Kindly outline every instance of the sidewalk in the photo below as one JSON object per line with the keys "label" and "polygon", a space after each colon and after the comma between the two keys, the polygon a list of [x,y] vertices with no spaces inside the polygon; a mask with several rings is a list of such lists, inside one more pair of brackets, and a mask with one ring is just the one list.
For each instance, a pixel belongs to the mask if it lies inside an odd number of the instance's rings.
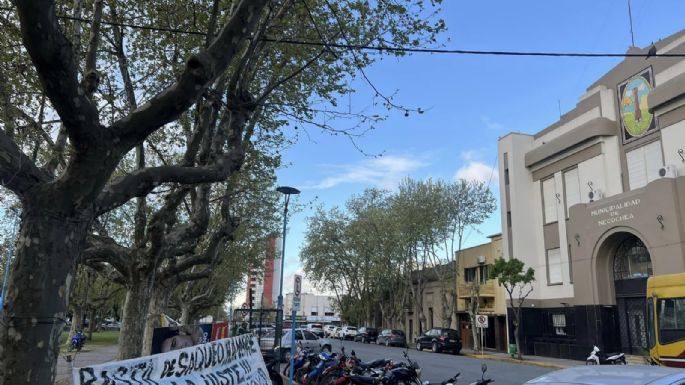
{"label": "sidewalk", "polygon": [[[87,346],[82,351],[75,354],[73,363],[73,367],[80,367],[107,362],[115,360],[118,352],[118,345],[109,345],[107,346]],[[60,353],[56,371],[57,371],[55,385],[69,385],[71,376],[70,365],[65,358],[66,353]]]}
{"label": "sidewalk", "polygon": [[582,365],[584,365],[583,361],[556,358],[539,356],[523,356],[523,360],[519,360],[511,357],[508,353],[502,352],[485,350],[482,356],[479,351],[475,352],[470,349],[462,349],[461,354],[465,356],[480,359],[492,360],[506,362],[521,364],[531,365],[549,368],[559,369]]}

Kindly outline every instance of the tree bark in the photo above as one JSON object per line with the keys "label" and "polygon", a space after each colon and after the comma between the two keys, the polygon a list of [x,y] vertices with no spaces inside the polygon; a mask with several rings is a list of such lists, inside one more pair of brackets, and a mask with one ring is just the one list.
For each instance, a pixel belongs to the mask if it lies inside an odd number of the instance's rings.
{"label": "tree bark", "polygon": [[158,284],[153,289],[151,295],[148,313],[147,314],[145,325],[142,351],[143,355],[150,355],[152,350],[152,344],[154,329],[161,326],[161,315],[166,310],[170,295],[171,295],[171,290]]}
{"label": "tree bark", "polygon": [[146,316],[146,312],[150,303],[150,291],[147,282],[143,280],[130,280],[127,285],[126,297],[123,310],[123,314],[119,339],[119,353],[118,358],[121,360],[139,357],[142,352]]}
{"label": "tree bark", "polygon": [[517,350],[517,358],[522,361],[522,354],[520,346],[519,327],[519,311],[515,311],[516,316],[514,322],[514,331],[515,339]]}
{"label": "tree bark", "polygon": [[[17,243],[17,251],[9,286],[9,290],[2,318],[3,326],[0,331],[0,384],[6,385],[37,384],[52,384],[55,378],[60,336],[63,330],[68,302],[70,286],[75,272],[75,258],[80,252],[90,221],[81,213],[72,213],[68,216],[38,205],[26,205],[22,220],[21,230]],[[40,365],[36,364],[36,357],[41,357]]]}
{"label": "tree bark", "polygon": [[[73,306],[72,323],[69,332],[69,337],[71,337],[72,336],[81,329],[84,311],[83,307],[81,305]],[[69,345],[69,339],[68,337],[66,344]]]}
{"label": "tree bark", "polygon": [[179,321],[182,325],[186,325],[190,322],[191,312],[191,308],[190,304],[183,303],[182,305],[181,303],[181,316],[179,320]]}

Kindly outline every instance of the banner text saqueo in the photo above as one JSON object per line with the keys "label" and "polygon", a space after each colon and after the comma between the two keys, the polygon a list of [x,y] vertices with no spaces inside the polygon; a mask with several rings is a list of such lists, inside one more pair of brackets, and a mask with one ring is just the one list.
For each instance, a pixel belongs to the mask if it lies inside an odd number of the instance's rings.
{"label": "banner text saqueo", "polygon": [[256,337],[248,334],[221,340],[155,355],[73,369],[73,384],[78,385],[210,385],[271,385],[267,369],[263,360]]}

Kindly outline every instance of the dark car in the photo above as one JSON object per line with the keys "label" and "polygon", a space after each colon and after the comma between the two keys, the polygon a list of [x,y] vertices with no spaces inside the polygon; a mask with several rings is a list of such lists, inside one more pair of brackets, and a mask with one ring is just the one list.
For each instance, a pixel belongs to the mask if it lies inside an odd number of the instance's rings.
{"label": "dark car", "polygon": [[358,334],[354,338],[355,341],[360,341],[363,343],[367,343],[376,342],[378,334],[378,329],[370,327],[362,327],[358,329]]}
{"label": "dark car", "polygon": [[380,345],[384,344],[387,346],[396,346],[407,347],[405,334],[402,330],[396,329],[384,329],[377,335],[376,343]]}
{"label": "dark car", "polygon": [[420,351],[425,348],[429,348],[434,352],[449,351],[458,355],[462,347],[458,331],[457,330],[446,328],[432,328],[416,339],[416,349]]}

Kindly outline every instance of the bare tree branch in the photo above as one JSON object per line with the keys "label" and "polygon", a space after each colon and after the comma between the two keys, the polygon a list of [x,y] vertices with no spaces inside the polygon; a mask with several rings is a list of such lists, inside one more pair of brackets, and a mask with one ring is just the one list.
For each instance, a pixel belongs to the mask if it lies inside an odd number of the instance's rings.
{"label": "bare tree branch", "polygon": [[5,132],[0,130],[0,183],[21,197],[24,197],[30,189],[38,185],[51,181],[51,176],[40,169],[20,150],[16,144]]}
{"label": "bare tree branch", "polygon": [[268,0],[242,0],[238,6],[236,11],[217,37],[208,48],[190,57],[186,63],[186,67],[177,82],[151,99],[144,105],[113,124],[112,128],[129,148],[134,146],[160,127],[174,120],[195,103],[206,88],[226,68],[237,52],[239,48],[254,29],[260,17],[261,11],[266,4]]}
{"label": "bare tree branch", "polygon": [[56,7],[53,0],[18,1],[16,4],[21,25],[22,39],[36,69],[44,89],[53,106],[63,121],[70,139],[77,151],[85,150],[89,143],[95,142],[103,130],[99,123],[98,111],[78,82],[78,72],[71,44],[60,28],[55,12]]}

